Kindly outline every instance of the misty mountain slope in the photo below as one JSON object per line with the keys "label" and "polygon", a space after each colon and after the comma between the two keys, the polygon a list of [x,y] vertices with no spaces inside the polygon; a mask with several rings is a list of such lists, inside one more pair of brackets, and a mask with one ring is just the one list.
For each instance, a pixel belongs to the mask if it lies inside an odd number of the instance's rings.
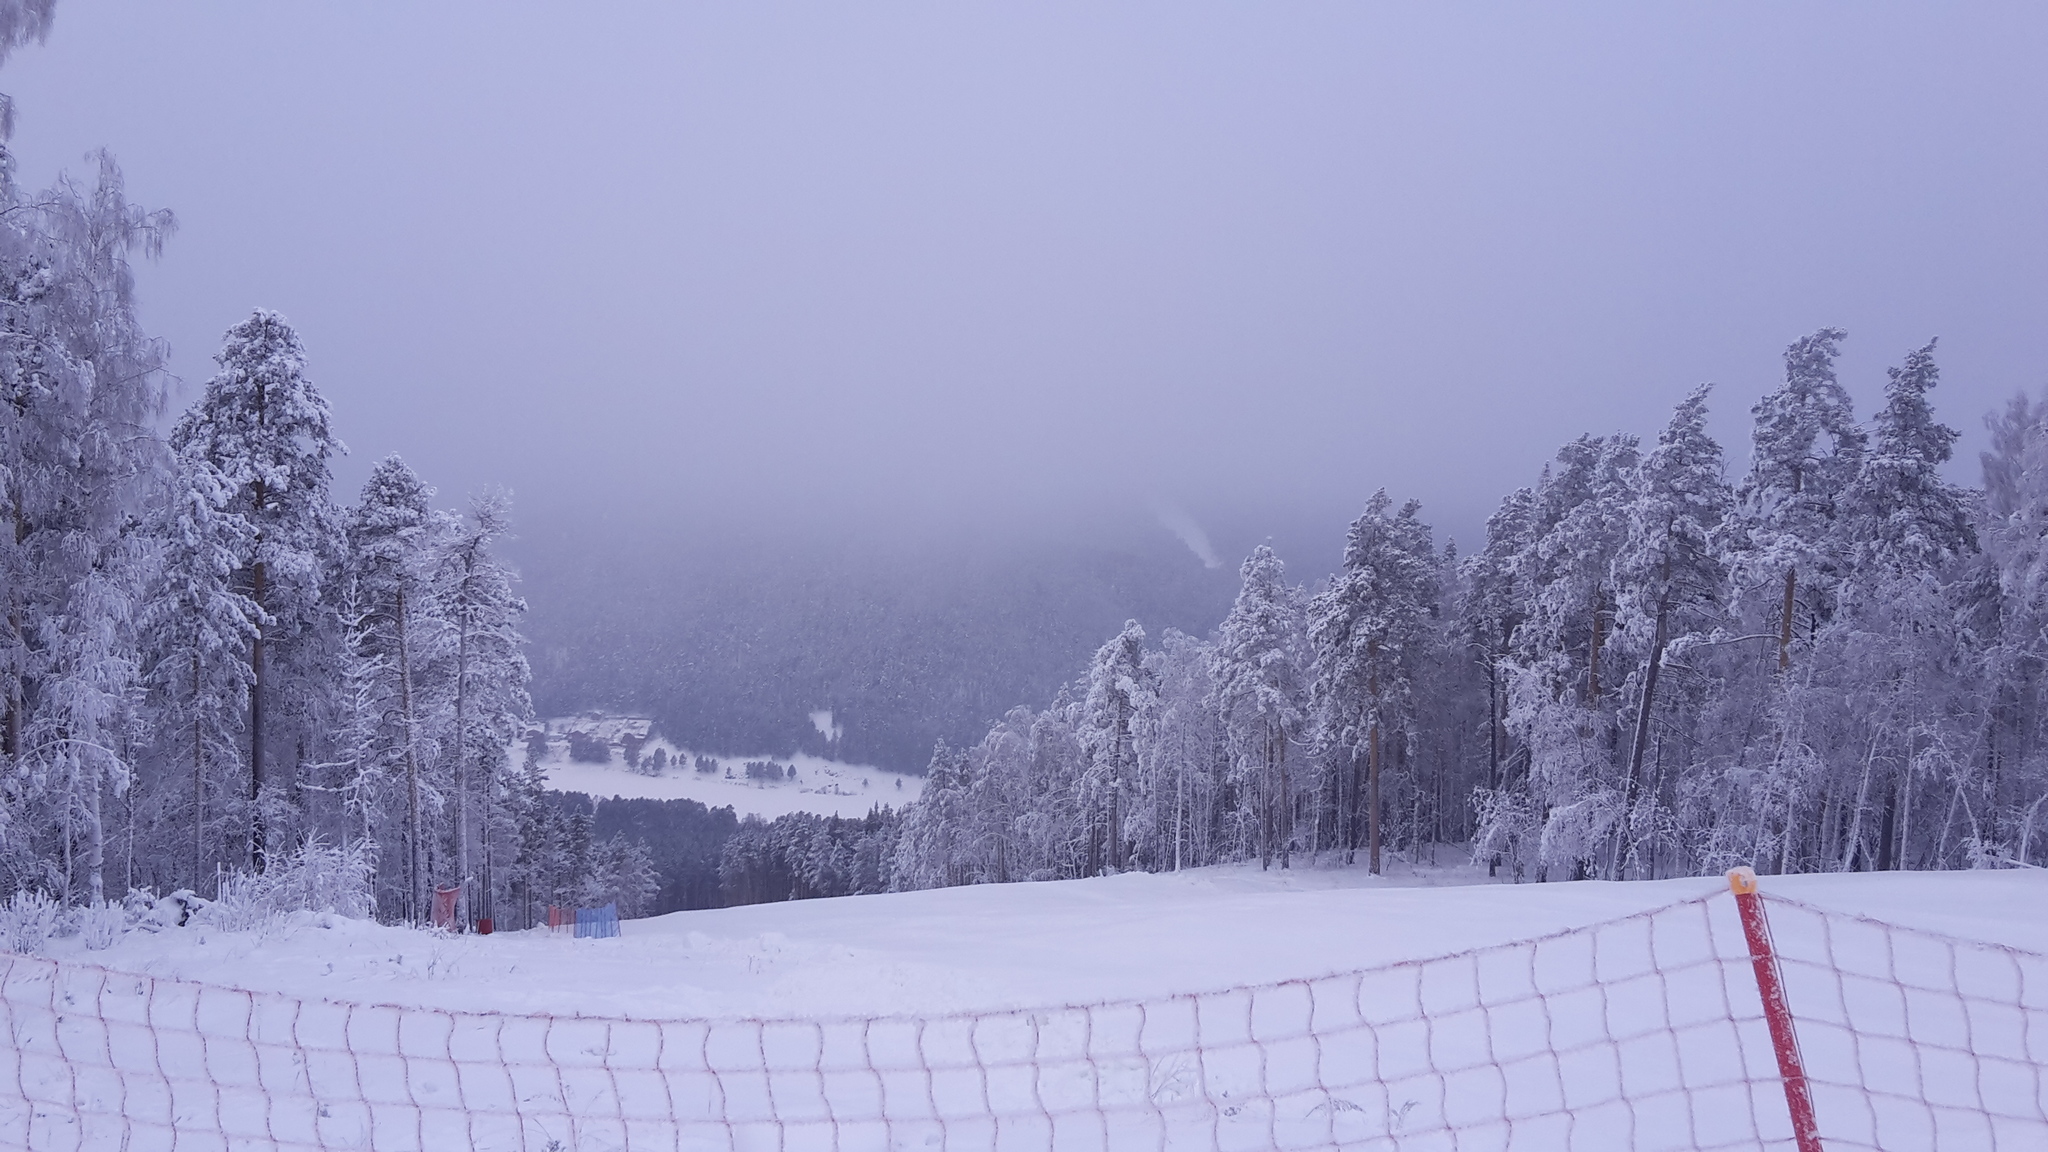
{"label": "misty mountain slope", "polygon": [[[545,715],[603,706],[651,715],[662,735],[689,747],[750,754],[807,752],[899,770],[922,771],[937,740],[970,743],[1007,709],[1021,703],[1043,704],[1127,618],[1155,633],[1169,627],[1204,634],[1223,617],[1236,590],[1234,564],[1208,569],[1172,535],[1152,524],[1139,524],[1129,532],[1058,543],[955,538],[906,544],[827,535],[770,544],[735,542],[736,533],[608,534],[599,527],[531,527],[517,549],[528,603],[535,705]],[[816,709],[830,709],[844,735],[829,741],[809,719]]]}

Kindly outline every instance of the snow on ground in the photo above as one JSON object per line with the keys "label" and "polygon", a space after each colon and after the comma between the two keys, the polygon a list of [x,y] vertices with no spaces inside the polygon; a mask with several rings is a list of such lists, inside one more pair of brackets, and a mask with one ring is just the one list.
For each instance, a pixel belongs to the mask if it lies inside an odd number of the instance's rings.
{"label": "snow on ground", "polygon": [[[1160,875],[1137,873],[1089,880],[973,887],[685,912],[625,923],[620,939],[575,941],[532,930],[466,938],[309,915],[267,934],[172,929],[156,936],[132,934],[106,951],[85,954],[75,940],[53,942],[60,955],[126,970],[332,999],[477,1010],[628,1015],[638,1017],[921,1013],[1144,997],[1327,974],[1528,938],[1620,917],[1726,887],[1719,878],[1623,883],[1489,884],[1482,871],[1458,865],[1373,878],[1358,867],[1262,871],[1239,865]],[[1764,891],[1908,926],[2048,953],[2048,873],[2015,872],[1766,877]]]}
{"label": "snow on ground", "polygon": [[[693,799],[710,807],[732,806],[739,816],[758,815],[769,819],[796,811],[839,816],[863,816],[876,804],[899,807],[917,798],[922,789],[922,778],[800,754],[780,757],[717,757],[721,768],[712,774],[671,767],[654,776],[628,768],[620,758],[603,765],[565,761],[544,764],[549,788],[601,798]],[[798,778],[782,783],[765,783],[744,777],[744,764],[750,760],[767,761],[798,768]]]}
{"label": "snow on ground", "polygon": [[[1372,878],[1358,868],[1235,867],[690,911],[627,924],[621,939],[571,940],[530,932],[459,938],[303,914],[267,933],[172,929],[88,954],[61,940],[55,955],[209,986],[0,959],[20,1099],[0,1095],[0,1132],[27,1131],[27,1147],[164,1149],[280,1142],[394,1150],[683,1147],[747,1149],[1403,1147],[1409,1149],[1790,1147],[1789,1119],[1723,880],[1502,885],[1455,865]],[[1766,878],[1765,893],[1848,912],[1824,920],[1785,899],[1772,916],[1820,1122],[1832,1148],[2048,1147],[2040,1048],[2048,958],[1974,949],[1874,927],[1855,915],[2048,953],[2048,875],[2030,872]],[[1802,963],[1832,940],[1831,964]],[[217,991],[224,983],[285,997]]]}
{"label": "snow on ground", "polygon": [[[591,713],[546,722],[550,749],[541,762],[550,788],[605,798],[690,799],[712,807],[731,806],[739,816],[755,815],[770,818],[796,812],[861,817],[877,804],[900,808],[920,795],[923,778],[804,753],[778,756],[712,755],[678,747],[659,737],[650,738],[646,719]],[[611,745],[607,763],[581,762],[570,758],[567,732],[580,731]],[[774,763],[784,771],[774,783],[746,776],[748,762]],[[641,740],[639,768],[628,764],[624,747],[626,738]],[[822,732],[835,731],[829,711],[811,716]],[[648,769],[658,750],[666,767],[657,772]],[[515,763],[526,755],[523,740],[511,750]],[[697,770],[700,758],[717,763],[710,772]],[[791,766],[797,770],[794,779],[786,774]]]}

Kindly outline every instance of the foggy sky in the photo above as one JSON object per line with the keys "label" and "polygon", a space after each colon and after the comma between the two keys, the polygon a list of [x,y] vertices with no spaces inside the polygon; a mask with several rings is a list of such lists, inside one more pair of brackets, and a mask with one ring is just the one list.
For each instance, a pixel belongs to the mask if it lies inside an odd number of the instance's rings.
{"label": "foggy sky", "polygon": [[1966,433],[1956,478],[1974,481],[1983,412],[2048,378],[2048,9],[2035,5],[1752,4],[1517,6],[1309,4],[527,5],[185,4],[62,0],[49,44],[22,49],[0,73],[17,104],[21,175],[38,185],[100,144],[117,154],[136,201],[176,211],[182,230],[141,280],[145,323],[171,341],[188,402],[208,375],[221,332],[257,305],[281,309],[300,330],[352,456],[337,472],[348,499],[375,458],[400,451],[448,497],[494,482],[513,487],[529,522],[578,511],[843,525],[961,518],[1042,526],[1132,512],[1207,523],[1226,564],[1258,533],[1310,521],[1335,534],[1382,484],[1469,543],[1492,504],[1580,431],[1654,431],[1689,384],[1716,381],[1716,427],[1738,468],[1746,457],[1749,405],[1779,378],[1782,347],[1822,324],[1850,330],[1842,371],[1866,416],[1905,349],[1940,334],[1940,413]]}

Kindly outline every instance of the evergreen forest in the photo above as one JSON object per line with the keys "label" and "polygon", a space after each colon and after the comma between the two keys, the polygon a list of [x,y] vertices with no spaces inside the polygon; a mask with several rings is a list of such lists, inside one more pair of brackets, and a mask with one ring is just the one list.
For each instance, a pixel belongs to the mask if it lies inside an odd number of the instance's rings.
{"label": "evergreen forest", "polygon": [[[452,924],[528,925],[547,907],[617,903],[625,913],[1250,861],[1269,868],[1464,858],[1507,881],[1681,877],[1748,863],[1771,872],[2044,867],[2048,849],[2048,402],[2021,395],[1994,416],[1976,487],[1949,478],[1958,431],[1937,416],[1938,343],[1900,350],[1867,417],[1835,373],[1844,332],[1826,327],[1794,340],[1761,396],[1692,388],[1653,437],[1623,430],[1573,439],[1493,513],[1475,551],[1440,546],[1418,503],[1373,493],[1347,531],[1337,572],[1297,583],[1269,545],[1242,560],[1234,603],[1213,581],[1185,574],[1124,597],[1168,618],[1123,624],[1052,698],[1012,706],[1104,601],[1060,614],[1075,588],[1008,585],[946,601],[939,572],[899,595],[940,605],[902,618],[939,639],[939,671],[885,653],[857,666],[824,657],[870,650],[873,603],[827,571],[803,574],[788,611],[790,635],[818,637],[817,660],[786,668],[712,611],[656,634],[588,599],[566,614],[614,656],[580,690],[631,695],[635,674],[665,662],[695,699],[746,664],[744,683],[788,683],[774,710],[736,689],[719,715],[666,699],[655,722],[680,747],[742,754],[820,702],[853,717],[851,743],[812,750],[898,762],[967,722],[980,739],[936,742],[919,801],[854,819],[796,814],[768,820],[681,801],[602,801],[550,792],[538,758],[518,755],[536,716],[521,584],[505,556],[512,501],[488,490],[452,508],[399,456],[376,462],[360,492],[335,492],[331,468],[343,452],[305,340],[281,314],[259,308],[227,329],[200,394],[174,413],[165,347],[138,320],[134,262],[159,255],[176,220],[129,201],[119,166],[102,152],[87,175],[28,189],[0,150],[0,892],[99,908],[286,876],[305,890],[347,887],[382,920],[425,923],[436,900],[453,900]],[[0,3],[0,56],[48,33],[50,2]],[[1709,433],[1709,402],[1747,406],[1749,438],[1732,457]],[[1125,585],[1162,566],[1139,563],[1110,574]],[[556,680],[549,707],[581,707]]]}

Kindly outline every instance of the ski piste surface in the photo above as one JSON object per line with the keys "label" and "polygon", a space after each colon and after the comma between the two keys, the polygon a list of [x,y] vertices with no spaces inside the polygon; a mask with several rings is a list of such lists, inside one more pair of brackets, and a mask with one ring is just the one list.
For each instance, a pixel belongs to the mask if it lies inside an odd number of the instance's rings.
{"label": "ski piste surface", "polygon": [[[685,912],[625,922],[617,939],[569,940],[537,930],[462,937],[301,912],[255,932],[188,928],[129,933],[106,951],[87,952],[76,938],[50,942],[50,958],[157,976],[317,999],[482,1012],[576,1014],[640,1018],[849,1016],[995,1010],[1191,993],[1350,971],[1550,935],[1677,903],[1726,886],[1718,877],[1644,882],[1502,883],[1464,864],[1413,868],[1398,863],[1382,878],[1353,867],[1228,865],[1173,874],[1134,874],[1070,881],[979,886]],[[1764,877],[1765,893],[1959,938],[2048,953],[2048,872],[2028,871]]]}

